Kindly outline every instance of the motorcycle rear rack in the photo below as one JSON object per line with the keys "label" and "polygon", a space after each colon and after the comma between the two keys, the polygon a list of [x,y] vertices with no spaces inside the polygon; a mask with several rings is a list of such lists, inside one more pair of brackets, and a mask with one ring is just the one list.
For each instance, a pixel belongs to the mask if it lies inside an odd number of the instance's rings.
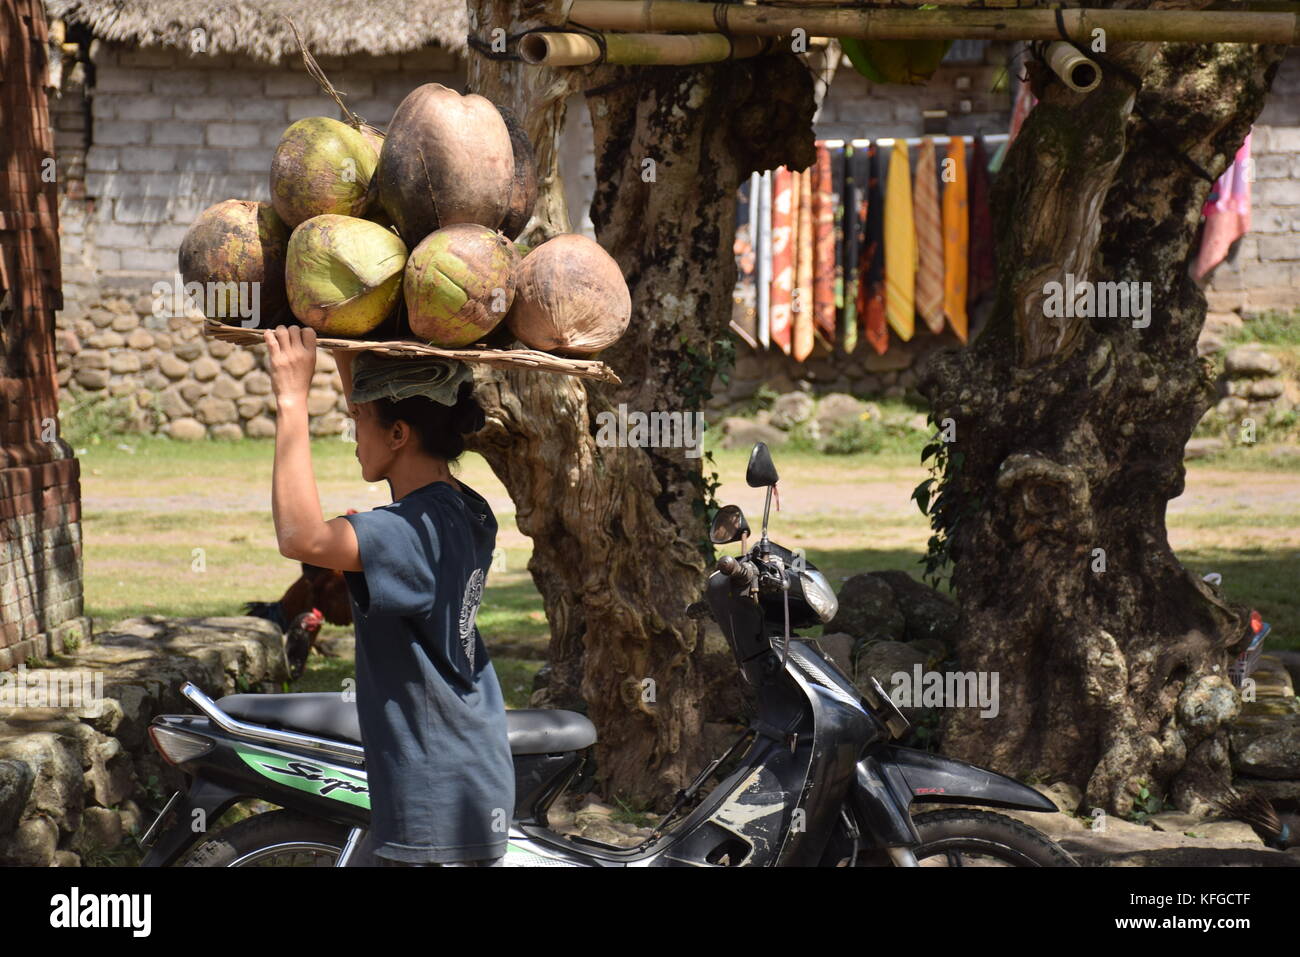
{"label": "motorcycle rear rack", "polygon": [[245,722],[231,716],[223,711],[193,683],[188,681],[181,687],[181,693],[215,725],[229,734],[342,759],[357,765],[364,764],[364,748],[359,745],[350,744],[293,731],[279,730]]}

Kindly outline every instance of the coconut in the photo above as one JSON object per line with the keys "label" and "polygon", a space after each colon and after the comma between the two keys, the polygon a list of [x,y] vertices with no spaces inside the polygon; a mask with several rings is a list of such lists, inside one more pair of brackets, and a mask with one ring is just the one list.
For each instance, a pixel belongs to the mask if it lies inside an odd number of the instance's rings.
{"label": "coconut", "polygon": [[409,246],[414,247],[437,228],[470,222],[495,230],[504,220],[509,209],[515,166],[509,131],[499,112],[487,98],[472,94],[464,96],[439,84],[430,82],[415,89],[400,103],[387,130],[376,173],[378,199]]}
{"label": "coconut", "polygon": [[276,211],[291,229],[314,216],[329,214],[362,216],[373,197],[370,186],[378,160],[375,138],[340,121],[324,117],[311,117],[294,122],[283,134],[275,152],[271,167],[271,196]]}
{"label": "coconut", "polygon": [[515,294],[514,270],[519,260],[512,243],[501,234],[485,227],[472,224],[457,224],[435,231],[419,244],[409,257],[404,282],[404,294],[410,327],[414,333],[434,345],[450,348],[471,344],[491,332],[502,322],[510,308]]}
{"label": "coconut", "polygon": [[590,356],[616,342],[627,328],[631,314],[631,299],[627,284],[616,261],[593,240],[574,234],[562,234],[542,243],[525,256],[517,272],[517,291],[507,322],[514,335],[528,347],[569,356]]}
{"label": "coconut", "polygon": [[[236,200],[226,200],[208,208],[196,218],[181,242],[178,259],[179,270],[185,283],[203,284],[205,314],[214,319],[240,321],[246,318],[255,318],[254,326],[265,327],[283,322],[287,309],[284,276],[289,230],[268,203]],[[253,306],[253,317],[241,315],[243,306]]]}
{"label": "coconut", "polygon": [[507,127],[510,137],[515,166],[508,212],[499,229],[508,237],[515,238],[520,234],[532,216],[538,197],[538,186],[534,152],[527,134],[514,112],[507,107],[497,106]]}
{"label": "coconut", "polygon": [[372,331],[386,319],[400,296],[402,275],[408,251],[398,235],[380,225],[367,220],[328,213],[305,221],[294,230],[288,242],[286,277],[289,304],[295,316],[321,333],[356,337]]}

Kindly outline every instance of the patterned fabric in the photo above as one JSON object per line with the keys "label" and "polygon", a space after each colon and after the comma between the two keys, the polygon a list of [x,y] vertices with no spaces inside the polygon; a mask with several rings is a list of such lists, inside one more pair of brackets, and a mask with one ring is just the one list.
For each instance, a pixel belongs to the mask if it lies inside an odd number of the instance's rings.
{"label": "patterned fabric", "polygon": [[974,139],[971,162],[968,200],[970,217],[969,234],[970,249],[968,285],[968,303],[973,304],[994,291],[996,279],[995,264],[995,247],[990,202],[991,187],[988,168],[989,160],[982,135]]}
{"label": "patterned fabric", "polygon": [[917,162],[913,209],[915,224],[917,252],[916,310],[933,333],[942,333],[944,326],[944,257],[943,228],[940,211],[934,142],[928,135],[922,142]]}
{"label": "patterned fabric", "polygon": [[433,358],[397,358],[382,356],[366,350],[354,355],[351,369],[353,386],[348,399],[355,404],[386,398],[397,401],[416,396],[422,396],[448,406],[454,406],[457,402],[460,384],[467,381],[472,382],[473,376],[467,364],[455,359]]}
{"label": "patterned fabric", "polygon": [[770,348],[770,305],[772,274],[772,209],[772,173],[768,171],[761,174],[759,200],[756,214],[758,227],[756,271],[757,291],[756,313],[757,337],[760,347],[764,349]]}
{"label": "patterned fabric", "polygon": [[860,272],[858,306],[859,324],[872,348],[879,354],[885,354],[889,341],[885,307],[885,242],[884,238],[885,204],[880,184],[878,147],[873,144],[868,149],[867,206],[863,241],[860,253]]}
{"label": "patterned fabric", "polygon": [[783,167],[775,171],[773,178],[772,223],[772,240],[773,276],[770,307],[770,341],[788,355],[791,350],[791,304],[794,285],[794,234],[795,224],[793,195],[794,173]]}
{"label": "patterned fabric", "polygon": [[912,210],[911,180],[908,150],[904,139],[896,139],[891,152],[885,196],[885,298],[886,318],[890,326],[901,339],[908,342],[914,333],[916,265],[917,249]]}
{"label": "patterned fabric", "polygon": [[1251,218],[1251,192],[1249,174],[1252,135],[1248,133],[1230,165],[1216,182],[1203,208],[1205,224],[1192,275],[1196,282],[1201,283],[1209,273],[1226,258],[1233,244],[1249,231]]}
{"label": "patterned fabric", "polygon": [[966,342],[968,337],[967,296],[969,217],[967,202],[967,178],[964,138],[953,135],[949,144],[945,173],[952,178],[945,185],[943,200],[944,304],[944,311],[949,323],[962,342]]}
{"label": "patterned fabric", "polygon": [[844,201],[845,179],[845,146],[829,148],[832,200],[834,205],[833,214],[834,225],[832,238],[834,249],[835,266],[834,271],[834,299],[836,311],[842,310],[845,304],[844,291],[844,269],[843,246],[845,213]]}
{"label": "patterned fabric", "polygon": [[733,243],[733,251],[737,272],[737,281],[734,288],[732,316],[730,322],[731,327],[752,349],[757,346],[755,259],[753,236],[754,219],[751,200],[755,192],[752,178],[739,187],[737,197],[735,235]]}
{"label": "patterned fabric", "polygon": [[815,236],[813,229],[813,217],[811,187],[811,169],[798,174],[799,194],[798,212],[799,216],[795,301],[792,305],[793,338],[792,355],[799,362],[810,356],[814,344],[813,321],[814,307],[813,280]]}
{"label": "patterned fabric", "polygon": [[828,348],[835,342],[836,312],[836,274],[835,209],[837,203],[832,178],[831,154],[827,147],[818,144],[815,165],[811,171],[811,211],[813,222],[813,331]]}
{"label": "patterned fabric", "polygon": [[844,303],[840,318],[840,343],[844,353],[854,353],[858,342],[858,323],[859,253],[866,208],[867,151],[847,145],[844,151],[844,210],[843,231]]}

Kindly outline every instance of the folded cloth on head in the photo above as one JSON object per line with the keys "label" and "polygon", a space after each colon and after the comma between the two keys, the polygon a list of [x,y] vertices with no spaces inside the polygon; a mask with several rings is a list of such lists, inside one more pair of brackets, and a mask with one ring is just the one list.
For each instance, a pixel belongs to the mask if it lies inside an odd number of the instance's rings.
{"label": "folded cloth on head", "polygon": [[352,403],[360,403],[386,398],[398,401],[414,396],[423,396],[447,406],[456,405],[460,384],[465,381],[472,381],[472,374],[467,364],[458,360],[434,357],[426,358],[395,358],[383,357],[371,352],[360,352],[352,363],[352,391],[349,398]]}

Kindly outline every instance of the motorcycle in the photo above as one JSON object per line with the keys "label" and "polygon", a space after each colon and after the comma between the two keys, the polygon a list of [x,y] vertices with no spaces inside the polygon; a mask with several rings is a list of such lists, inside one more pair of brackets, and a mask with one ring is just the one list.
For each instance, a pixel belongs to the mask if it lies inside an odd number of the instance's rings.
{"label": "motorcycle", "polygon": [[[837,597],[816,565],[768,538],[768,520],[777,471],[765,443],[755,445],[745,474],[749,487],[767,489],[761,537],[746,553],[750,529],[739,506],[721,507],[711,525],[710,538],[718,546],[741,541],[741,555],[721,557],[707,582],[707,601],[754,696],[755,717],[726,752],[707,764],[643,842],[629,848],[556,832],[548,826],[548,810],[587,765],[598,735],[586,716],[563,710],[509,710],[509,735],[516,775],[516,806],[508,830],[507,866],[1079,866],[1061,846],[1018,820],[980,807],[1057,813],[1056,806],[1036,790],[990,770],[897,744],[909,723],[874,678],[861,690],[811,641],[791,632],[831,620],[837,611]],[[370,826],[364,754],[355,704],[345,693],[235,694],[213,701],[189,682],[181,690],[200,714],[157,716],[148,731],[161,757],[188,774],[188,788],[173,794],[141,841],[148,849],[142,866],[252,866],[288,864],[348,866]],[[217,820],[232,804],[250,797],[279,805],[207,836],[205,822]],[[961,805],[912,813],[912,803]]]}

